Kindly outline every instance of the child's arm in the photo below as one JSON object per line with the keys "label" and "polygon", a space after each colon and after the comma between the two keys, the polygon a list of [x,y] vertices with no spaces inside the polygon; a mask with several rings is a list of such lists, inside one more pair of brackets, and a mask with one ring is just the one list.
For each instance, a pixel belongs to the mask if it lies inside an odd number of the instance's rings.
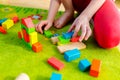
{"label": "child's arm", "polygon": [[45,26],[44,30],[45,30],[49,29],[52,25],[56,14],[58,10],[61,3],[61,0],[51,0],[50,7],[49,6],[49,11],[48,15],[47,20],[42,21],[37,24],[36,26],[36,30],[41,33],[43,33],[42,27]]}
{"label": "child's arm", "polygon": [[82,41],[84,38],[86,40],[91,36],[92,32],[91,28],[90,27],[89,22],[90,20],[100,7],[104,4],[105,0],[91,0],[91,1],[84,11],[79,15],[72,25],[68,31],[70,31],[74,29],[75,31],[73,35],[73,37],[77,36],[80,29],[82,31],[79,41]]}

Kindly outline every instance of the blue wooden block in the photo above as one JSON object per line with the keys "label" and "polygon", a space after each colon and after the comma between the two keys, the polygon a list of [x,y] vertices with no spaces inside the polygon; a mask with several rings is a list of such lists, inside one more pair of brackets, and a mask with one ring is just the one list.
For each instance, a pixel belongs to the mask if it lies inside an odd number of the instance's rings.
{"label": "blue wooden block", "polygon": [[0,26],[1,26],[3,22],[4,22],[8,19],[6,18],[2,18],[4,19],[0,20]]}
{"label": "blue wooden block", "polygon": [[72,36],[74,32],[65,32],[67,33],[62,33],[62,36],[66,39],[70,39]]}
{"label": "blue wooden block", "polygon": [[62,80],[62,75],[57,73],[52,73],[52,75],[50,79],[51,80]]}
{"label": "blue wooden block", "polygon": [[78,66],[81,71],[85,71],[89,69],[91,64],[90,63],[87,59],[84,59],[80,61]]}
{"label": "blue wooden block", "polygon": [[56,33],[57,34],[55,34],[51,37],[56,37],[60,35]]}
{"label": "blue wooden block", "polygon": [[80,51],[78,49],[75,49],[67,51],[64,53],[64,59],[68,62],[69,62],[78,58],[80,58]]}

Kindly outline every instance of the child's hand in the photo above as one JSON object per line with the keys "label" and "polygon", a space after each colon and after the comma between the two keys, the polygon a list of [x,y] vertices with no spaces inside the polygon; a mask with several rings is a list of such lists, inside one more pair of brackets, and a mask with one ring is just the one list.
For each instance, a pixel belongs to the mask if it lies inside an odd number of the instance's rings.
{"label": "child's hand", "polygon": [[87,16],[80,15],[80,16],[76,18],[76,19],[73,23],[71,27],[69,28],[68,32],[72,31],[74,28],[74,32],[73,37],[76,37],[77,36],[79,31],[81,30],[82,31],[80,37],[79,41],[81,42],[83,39],[86,40],[91,36],[92,32],[92,31],[89,24],[89,18],[88,20]]}
{"label": "child's hand", "polygon": [[[52,25],[52,22],[51,22],[47,20],[39,22],[36,26],[36,31],[41,33],[42,34],[43,34],[43,30],[48,30]],[[44,29],[43,28],[44,26]]]}

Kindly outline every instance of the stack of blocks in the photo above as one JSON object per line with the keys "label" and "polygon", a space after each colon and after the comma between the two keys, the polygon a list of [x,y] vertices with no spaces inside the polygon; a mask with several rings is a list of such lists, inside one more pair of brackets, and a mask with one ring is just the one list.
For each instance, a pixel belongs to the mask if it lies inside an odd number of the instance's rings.
{"label": "stack of blocks", "polygon": [[50,79],[51,80],[62,80],[62,75],[57,73],[52,73],[52,75]]}
{"label": "stack of blocks", "polygon": [[31,18],[23,18],[21,24],[22,22],[21,26],[21,30],[23,30],[18,32],[18,37],[23,40],[23,41],[30,49],[31,47],[34,52],[38,52],[42,50],[42,46],[38,41],[37,32],[35,30],[34,25]]}
{"label": "stack of blocks", "polygon": [[67,51],[64,53],[64,59],[68,62],[73,61],[71,60],[75,60],[79,58],[80,58],[80,51],[78,49],[75,49]]}

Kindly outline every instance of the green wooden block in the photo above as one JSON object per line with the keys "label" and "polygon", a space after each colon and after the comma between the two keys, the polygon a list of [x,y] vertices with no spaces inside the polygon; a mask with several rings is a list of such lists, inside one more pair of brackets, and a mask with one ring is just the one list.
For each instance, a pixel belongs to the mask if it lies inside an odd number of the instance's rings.
{"label": "green wooden block", "polygon": [[32,49],[32,45],[30,45],[30,43],[25,42],[24,38],[22,38],[22,42],[30,49]]}
{"label": "green wooden block", "polygon": [[58,36],[59,43],[64,44],[71,42],[70,41],[70,39],[64,39],[64,37],[62,36]]}
{"label": "green wooden block", "polygon": [[21,25],[21,29],[25,29],[27,32],[29,34],[35,31],[35,30],[34,26],[33,28],[28,28],[22,24]]}
{"label": "green wooden block", "polygon": [[47,30],[45,32],[44,30],[44,35],[49,38],[51,38],[53,35],[51,31]]}

